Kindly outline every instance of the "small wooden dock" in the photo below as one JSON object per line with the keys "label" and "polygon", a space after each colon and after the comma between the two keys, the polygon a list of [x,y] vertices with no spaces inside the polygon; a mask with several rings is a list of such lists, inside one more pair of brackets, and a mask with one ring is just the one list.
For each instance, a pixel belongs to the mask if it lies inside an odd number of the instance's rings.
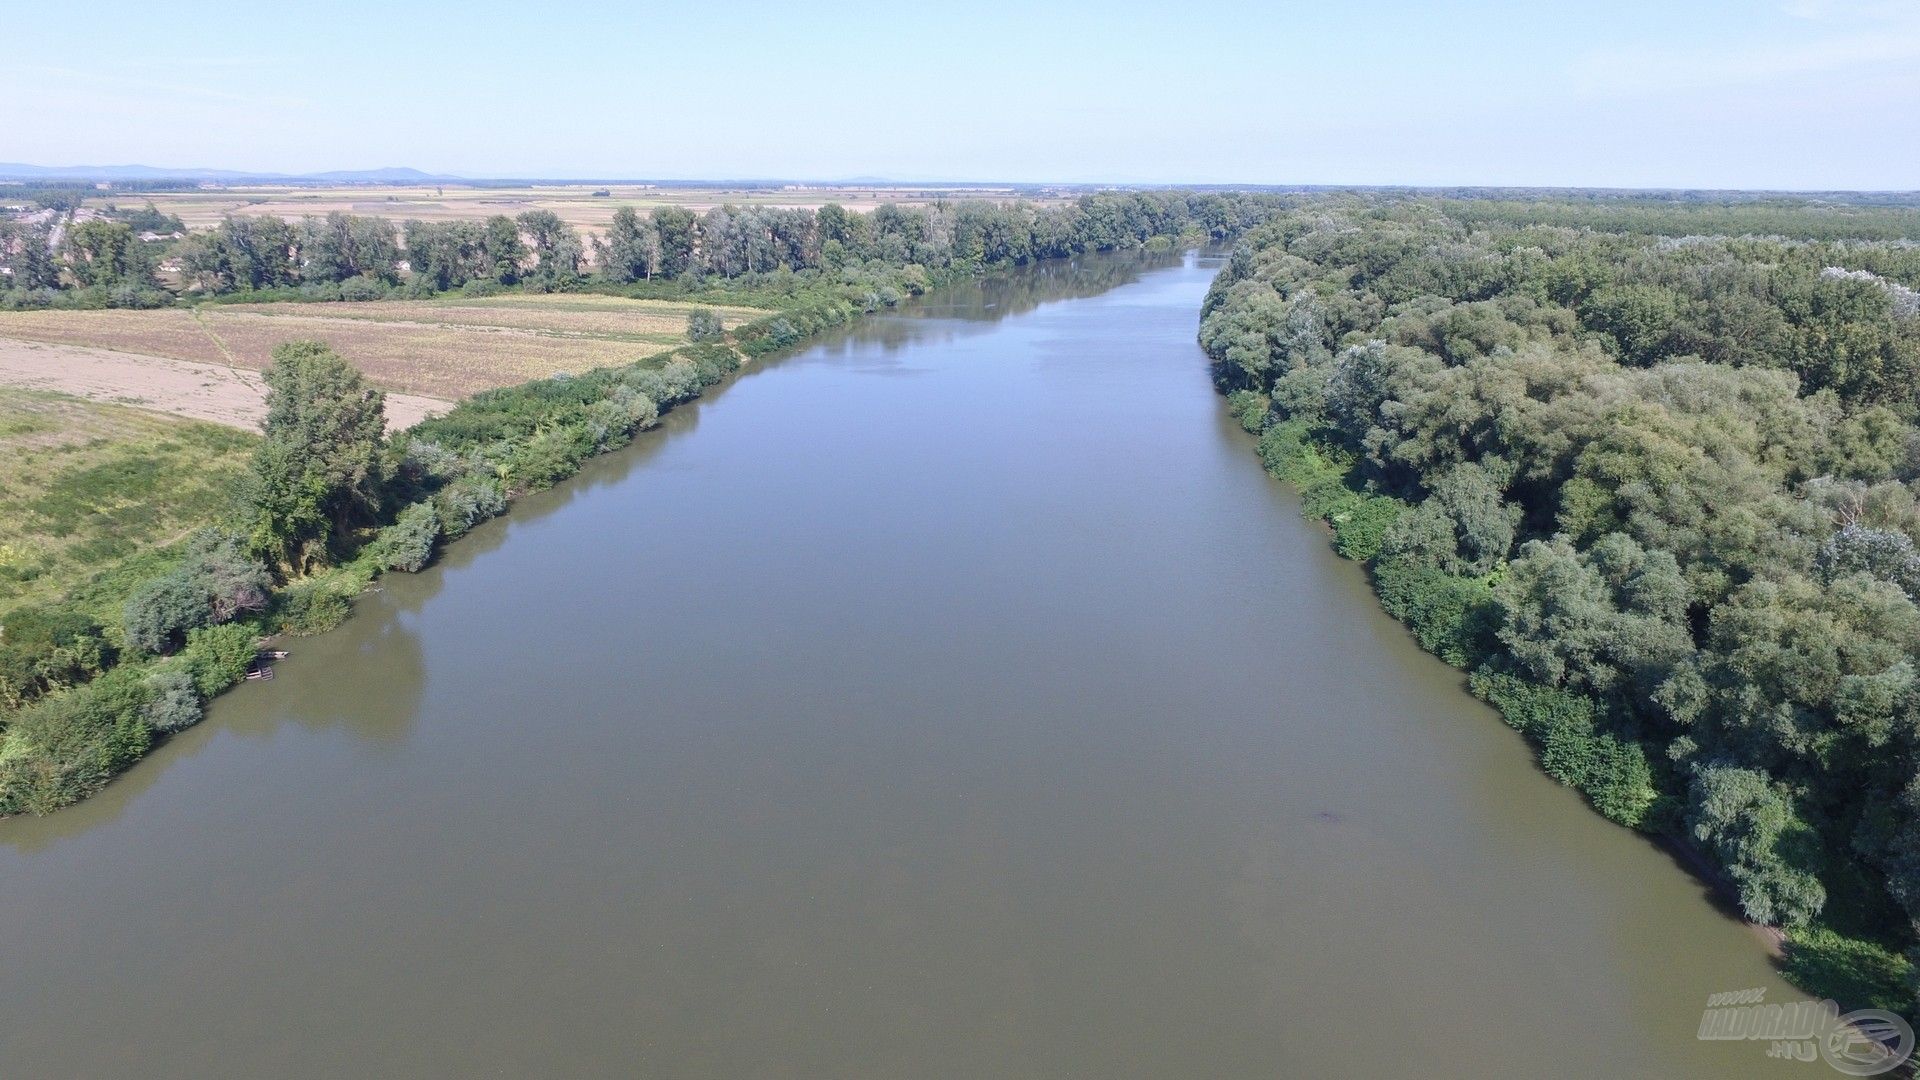
{"label": "small wooden dock", "polygon": [[288,658],[289,653],[285,650],[261,650],[250,663],[243,679],[249,681],[271,680],[274,676],[274,669],[268,661]]}

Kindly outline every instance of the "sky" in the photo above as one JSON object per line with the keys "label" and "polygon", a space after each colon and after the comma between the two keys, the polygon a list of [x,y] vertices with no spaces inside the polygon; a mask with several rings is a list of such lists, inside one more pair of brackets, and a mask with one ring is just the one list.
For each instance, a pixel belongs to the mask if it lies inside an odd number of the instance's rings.
{"label": "sky", "polygon": [[0,67],[0,160],[46,165],[125,164],[295,172],[399,166],[474,177],[1013,181],[1095,183],[1502,185],[1920,190],[1920,0],[1512,0],[1257,2],[1250,0],[844,4],[734,0],[647,4],[336,0],[328,5],[97,0],[78,6],[28,4],[4,17],[8,61]]}

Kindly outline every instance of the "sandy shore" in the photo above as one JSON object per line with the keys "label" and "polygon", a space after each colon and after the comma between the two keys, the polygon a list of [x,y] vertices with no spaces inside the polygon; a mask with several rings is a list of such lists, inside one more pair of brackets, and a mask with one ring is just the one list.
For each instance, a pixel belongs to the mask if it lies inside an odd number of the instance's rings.
{"label": "sandy shore", "polygon": [[[92,400],[117,403],[257,431],[266,413],[264,380],[257,371],[86,347],[0,339],[0,384],[57,391]],[[385,398],[389,430],[400,430],[452,408],[450,401],[389,392]]]}

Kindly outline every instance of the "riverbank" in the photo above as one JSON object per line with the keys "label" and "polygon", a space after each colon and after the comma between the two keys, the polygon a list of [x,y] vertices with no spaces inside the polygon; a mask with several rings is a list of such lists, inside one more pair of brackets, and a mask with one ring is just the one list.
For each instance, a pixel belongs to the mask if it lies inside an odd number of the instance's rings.
{"label": "riverbank", "polygon": [[[1467,685],[1528,739],[1544,772],[1582,792],[1601,815],[1646,834],[1715,893],[1728,912],[1740,918],[1738,887],[1676,824],[1672,813],[1650,814],[1651,800],[1621,803],[1607,773],[1567,768],[1567,759],[1604,754],[1590,721],[1556,728],[1558,706],[1539,703],[1550,691],[1470,678]],[[1269,401],[1243,391],[1230,396],[1232,413],[1256,443],[1256,450],[1268,474],[1300,494],[1303,513],[1326,527],[1329,544],[1341,557],[1367,564],[1378,550],[1383,524],[1402,509],[1397,502],[1350,482],[1350,469],[1335,460],[1332,449],[1315,443],[1298,425],[1269,425]],[[1910,1012],[1907,988],[1913,978],[1911,963],[1865,926],[1825,919],[1794,930],[1748,921],[1757,943],[1777,961],[1785,977],[1809,993],[1838,1001],[1842,1009],[1873,1008]],[[1466,666],[1459,624],[1470,621],[1473,606],[1486,600],[1453,589],[1446,592],[1397,579],[1379,576],[1369,566],[1369,577],[1384,608],[1404,625],[1421,646],[1456,667]],[[1621,807],[1640,807],[1630,818],[1622,818]]]}
{"label": "riverbank", "polygon": [[150,654],[118,634],[118,614],[158,580],[194,582],[245,573],[230,540],[194,538],[128,560],[69,595],[58,608],[20,608],[5,616],[4,672],[15,707],[0,716],[0,814],[50,813],[98,791],[158,744],[198,722],[210,700],[264,668],[259,650],[270,637],[324,633],[351,617],[354,599],[387,573],[417,571],[431,564],[440,549],[489,517],[508,512],[513,500],[571,477],[587,459],[621,448],[676,406],[695,399],[749,361],[856,316],[850,306],[808,303],[738,327],[723,340],[690,345],[622,367],[541,380],[476,396],[398,436],[392,452],[400,482],[411,497],[389,515],[390,524],[364,535],[351,558],[313,573],[247,585],[254,597],[211,624],[189,627],[178,648]]}

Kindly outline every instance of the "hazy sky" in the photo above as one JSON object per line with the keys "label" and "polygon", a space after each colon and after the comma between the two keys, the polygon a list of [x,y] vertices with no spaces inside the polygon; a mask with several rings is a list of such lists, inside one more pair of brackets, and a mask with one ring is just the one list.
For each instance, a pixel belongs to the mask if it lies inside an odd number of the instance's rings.
{"label": "hazy sky", "polygon": [[562,177],[987,179],[1146,182],[1499,184],[1920,189],[1920,0],[1458,0],[1420,4],[1375,0],[1269,3],[1190,0],[835,5],[800,0],[621,5],[337,0],[322,4],[95,2],[72,6],[24,3],[4,17],[7,62],[0,66],[0,162],[227,167],[290,172],[397,165],[471,175]]}

